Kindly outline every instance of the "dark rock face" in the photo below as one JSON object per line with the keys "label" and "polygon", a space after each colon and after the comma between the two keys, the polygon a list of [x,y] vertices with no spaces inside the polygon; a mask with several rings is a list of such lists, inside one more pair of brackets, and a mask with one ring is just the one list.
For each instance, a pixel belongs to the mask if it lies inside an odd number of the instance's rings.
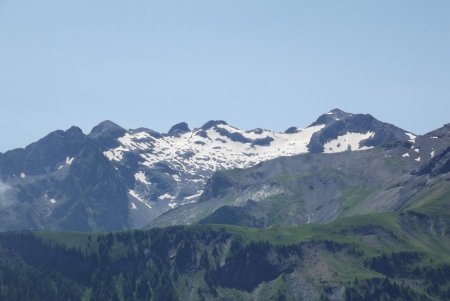
{"label": "dark rock face", "polygon": [[18,176],[22,173],[29,175],[35,175],[49,172],[55,168],[61,162],[65,161],[67,157],[72,157],[82,149],[85,145],[89,143],[89,140],[78,127],[72,127],[66,131],[59,130],[51,133],[37,142],[31,144],[24,149],[17,149],[7,152],[0,157],[0,177],[13,176]]}
{"label": "dark rock face", "polygon": [[206,200],[206,199],[218,197],[221,193],[222,195],[226,189],[232,187],[234,183],[233,184],[234,181],[225,175],[221,173],[215,173],[208,182],[206,188],[199,201]]}
{"label": "dark rock face", "polygon": [[64,218],[60,228],[76,231],[103,230],[120,230],[128,227],[128,200],[126,187],[123,180],[113,168],[111,164],[99,150],[91,146],[87,146],[79,154],[73,164],[66,179],[64,180],[62,189],[67,199],[65,206],[59,207],[55,214]]}
{"label": "dark rock face", "polygon": [[93,128],[90,133],[90,137],[95,139],[96,138],[104,136],[116,137],[120,137],[122,135],[127,131],[121,127],[113,122],[108,120],[102,122]]}
{"label": "dark rock face", "polygon": [[252,141],[248,139],[241,134],[236,132],[231,133],[225,129],[224,128],[216,127],[215,130],[221,135],[225,137],[227,137],[231,140],[235,142],[245,143],[249,143]]}
{"label": "dark rock face", "polygon": [[288,127],[290,128],[286,129],[285,133],[288,134],[293,134],[298,132],[299,130],[298,131],[297,127]]}
{"label": "dark rock face", "polygon": [[349,118],[354,115],[353,114],[347,113],[339,109],[333,109],[333,110],[327,113],[320,116],[315,122],[310,125],[312,126],[321,125],[323,124],[328,125],[336,122],[337,121]]}
{"label": "dark rock face", "polygon": [[417,172],[413,172],[413,174],[422,175],[428,174],[434,177],[450,172],[450,147],[449,147],[436,156],[428,163],[421,167]]}
{"label": "dark rock face", "polygon": [[206,130],[217,126],[218,125],[227,125],[227,123],[225,121],[221,120],[211,120],[207,122],[200,128]]}
{"label": "dark rock face", "polygon": [[187,123],[183,122],[181,122],[171,127],[168,133],[168,135],[174,136],[183,134],[191,131],[189,128]]}
{"label": "dark rock face", "polygon": [[271,137],[265,137],[267,138],[256,139],[252,141],[252,145],[265,146],[269,146],[274,139]]}
{"label": "dark rock face", "polygon": [[118,146],[117,138],[122,136],[127,132],[123,128],[111,121],[107,120],[102,122],[93,128],[89,135],[90,138],[94,140],[105,149],[114,147]]}
{"label": "dark rock face", "polygon": [[246,132],[249,133],[261,134],[265,131],[264,130],[260,128],[255,128],[257,129],[254,129]]}
{"label": "dark rock face", "polygon": [[268,218],[264,216],[264,209],[259,207],[258,203],[251,200],[247,201],[246,206],[239,207],[235,206],[224,206],[220,207],[208,216],[199,221],[200,224],[225,224],[243,226],[250,227],[265,228],[268,224]]}
{"label": "dark rock face", "polygon": [[[79,231],[104,230],[118,230],[128,228],[128,199],[126,192],[125,181],[119,176],[101,150],[104,144],[111,145],[115,138],[122,135],[126,131],[111,122],[107,121],[95,127],[89,136],[84,135],[78,127],[72,127],[65,131],[55,131],[38,141],[29,145],[24,149],[17,149],[6,153],[0,157],[0,171],[1,179],[7,183],[8,202],[12,204],[3,209],[3,213],[8,215],[7,220],[18,220],[18,224],[2,225],[2,229],[59,229]],[[1,199],[7,195],[0,195]]]}

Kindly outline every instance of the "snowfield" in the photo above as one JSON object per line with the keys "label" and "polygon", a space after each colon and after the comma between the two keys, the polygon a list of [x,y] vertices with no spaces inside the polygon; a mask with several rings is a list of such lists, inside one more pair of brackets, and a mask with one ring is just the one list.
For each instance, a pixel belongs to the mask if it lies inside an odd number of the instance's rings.
{"label": "snowfield", "polygon": [[[138,168],[134,173],[135,187],[128,192],[131,197],[151,207],[150,203],[164,201],[166,206],[173,208],[179,205],[195,202],[200,197],[203,187],[211,175],[218,170],[238,168],[248,168],[256,165],[261,162],[284,156],[290,156],[309,153],[308,147],[314,134],[325,128],[324,124],[314,125],[303,129],[295,128],[283,133],[260,129],[244,131],[220,121],[213,121],[203,127],[174,135],[164,134],[160,135],[150,130],[143,129],[127,131],[123,136],[117,138],[118,146],[105,151],[104,155],[117,166],[124,164],[127,153],[133,153],[135,157],[139,159]],[[370,131],[363,133],[348,132],[325,144],[324,149],[325,153],[366,150],[372,148],[361,145],[363,141],[374,137],[375,133]],[[168,190],[155,196],[151,192],[153,183],[151,171],[161,166],[161,164],[170,168],[165,174],[177,189]],[[194,185],[195,190],[178,194],[179,190],[188,185]]]}

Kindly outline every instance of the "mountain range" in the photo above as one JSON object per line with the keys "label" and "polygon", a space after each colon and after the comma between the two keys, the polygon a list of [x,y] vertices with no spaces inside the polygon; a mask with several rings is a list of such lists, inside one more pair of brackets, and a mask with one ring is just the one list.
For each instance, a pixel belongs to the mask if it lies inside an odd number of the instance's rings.
{"label": "mountain range", "polygon": [[429,187],[430,176],[436,178],[436,165],[446,167],[445,155],[450,145],[450,125],[423,135],[416,135],[393,125],[382,122],[367,114],[353,114],[334,109],[320,117],[307,128],[290,127],[284,132],[256,129],[245,132],[222,121],[208,121],[201,128],[190,129],[186,123],[175,124],[166,134],[143,128],[127,130],[108,120],[96,125],[87,136],[77,127],[55,131],[22,149],[16,149],[0,154],[0,230],[45,230],[106,231],[136,228],[199,223],[221,223],[260,227],[329,222],[341,217],[359,214],[402,210],[415,203],[415,198],[421,190]]}
{"label": "mountain range", "polygon": [[305,129],[291,127],[282,133],[259,129],[248,131],[238,129],[222,121],[210,121],[198,129],[190,129],[186,123],[176,124],[165,134],[143,128],[126,130],[110,121],[101,122],[87,136],[77,127],[53,132],[27,147],[0,153],[0,300],[106,300],[123,301],[284,300],[353,301],[382,300],[390,301],[411,300],[437,301],[450,299],[450,124],[426,134],[417,135],[364,114],[352,114],[336,109],[321,116]]}

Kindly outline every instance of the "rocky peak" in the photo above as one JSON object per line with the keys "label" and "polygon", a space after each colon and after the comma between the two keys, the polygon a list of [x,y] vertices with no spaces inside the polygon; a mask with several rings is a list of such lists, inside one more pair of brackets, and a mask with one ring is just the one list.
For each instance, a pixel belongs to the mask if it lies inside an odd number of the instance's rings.
{"label": "rocky peak", "polygon": [[378,120],[369,114],[351,114],[338,109],[335,109],[317,118],[319,119],[310,126],[322,125],[326,126],[319,132],[314,134],[308,147],[310,151],[314,153],[325,151],[324,146],[327,142],[340,140],[350,142],[353,138],[351,137],[357,135],[368,136],[359,142],[359,147],[392,147],[399,144],[408,143],[409,137],[405,131],[391,124],[382,122]]}
{"label": "rocky peak", "polygon": [[92,129],[88,136],[88,137],[92,139],[99,145],[104,149],[112,148],[118,146],[116,138],[123,136],[127,131],[118,125],[111,121],[107,120],[100,123]]}
{"label": "rocky peak", "polygon": [[180,135],[185,133],[190,132],[190,130],[188,125],[186,122],[183,122],[176,124],[169,129],[168,135],[173,136],[175,136]]}
{"label": "rocky peak", "polygon": [[105,120],[94,127],[93,128],[88,136],[92,138],[107,137],[118,137],[122,135],[126,132],[126,130],[115,123],[109,120]]}
{"label": "rocky peak", "polygon": [[71,127],[65,131],[66,135],[73,136],[79,136],[84,135],[82,131],[79,127],[75,126],[73,126]]}
{"label": "rocky peak", "polygon": [[285,131],[286,134],[294,134],[299,132],[298,128],[294,126],[292,127],[290,127],[287,129]]}
{"label": "rocky peak", "polygon": [[334,109],[330,111],[329,112],[322,115],[313,123],[309,126],[323,125],[321,124],[328,125],[334,123],[338,121],[344,120],[350,117],[356,115],[354,114],[348,113],[343,111],[339,109]]}
{"label": "rocky peak", "polygon": [[207,130],[214,127],[218,125],[228,125],[225,121],[221,120],[211,120],[207,122],[201,127],[201,129],[206,130]]}

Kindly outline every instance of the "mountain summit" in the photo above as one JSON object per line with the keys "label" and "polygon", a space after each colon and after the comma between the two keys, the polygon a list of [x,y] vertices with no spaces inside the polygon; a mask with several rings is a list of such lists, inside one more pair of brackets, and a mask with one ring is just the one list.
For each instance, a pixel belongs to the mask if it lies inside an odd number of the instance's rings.
{"label": "mountain summit", "polygon": [[181,122],[171,127],[168,133],[168,135],[172,135],[171,136],[183,134],[191,131],[189,128],[187,123],[183,122]]}
{"label": "mountain summit", "polygon": [[324,114],[319,117],[315,122],[311,124],[312,125],[310,126],[323,124],[328,125],[332,123],[337,121],[344,120],[352,116],[354,114],[345,112],[339,109],[334,109]]}
{"label": "mountain summit", "polygon": [[327,152],[335,152],[336,146],[329,142],[334,140],[341,145],[340,149],[350,146],[352,149],[352,144],[356,139],[359,144],[360,148],[384,147],[388,147],[399,143],[408,144],[414,135],[403,130],[393,125],[379,121],[370,114],[357,114],[347,113],[338,109],[334,109],[318,118],[311,126],[325,125],[322,131],[313,136],[309,146],[309,150],[314,153]]}

